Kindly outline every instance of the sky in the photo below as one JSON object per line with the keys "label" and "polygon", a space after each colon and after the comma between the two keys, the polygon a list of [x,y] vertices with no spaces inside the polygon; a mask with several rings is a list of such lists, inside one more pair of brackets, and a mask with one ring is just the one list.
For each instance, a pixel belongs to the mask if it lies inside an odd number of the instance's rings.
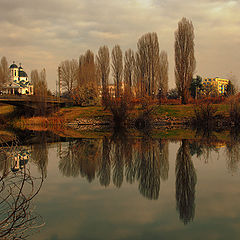
{"label": "sky", "polygon": [[29,77],[32,69],[46,69],[48,86],[52,90],[56,90],[57,68],[62,61],[69,59],[78,59],[80,55],[85,53],[87,49],[91,49],[96,55],[100,46],[107,45],[111,51],[114,45],[119,44],[124,52],[129,48],[136,50],[137,41],[144,34],[148,32],[156,32],[158,36],[160,49],[167,51],[169,64],[169,88],[175,87],[174,68],[174,33],[180,20],[185,17],[193,22],[195,37],[195,56],[197,65],[195,74],[204,77],[218,77],[227,78],[232,75],[240,82],[240,0],[204,0],[198,1],[188,0],[63,0],[0,0],[0,28],[2,32],[0,36],[0,57],[6,56],[10,66],[14,60],[17,64],[21,63]]}

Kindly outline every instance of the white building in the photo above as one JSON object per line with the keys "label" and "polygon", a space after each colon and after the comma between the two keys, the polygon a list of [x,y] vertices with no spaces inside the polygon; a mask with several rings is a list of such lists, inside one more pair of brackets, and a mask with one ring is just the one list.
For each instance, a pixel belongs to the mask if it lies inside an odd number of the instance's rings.
{"label": "white building", "polygon": [[9,69],[10,71],[10,82],[7,86],[3,88],[3,92],[7,94],[12,94],[19,95],[23,94],[24,95],[33,95],[33,87],[32,83],[29,82],[27,73],[24,71],[21,65],[21,63],[19,67],[13,62]]}

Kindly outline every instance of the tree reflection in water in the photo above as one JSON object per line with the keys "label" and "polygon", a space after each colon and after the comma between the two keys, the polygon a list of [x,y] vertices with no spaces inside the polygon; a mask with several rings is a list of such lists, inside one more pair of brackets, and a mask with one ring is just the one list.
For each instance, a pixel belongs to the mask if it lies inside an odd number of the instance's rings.
{"label": "tree reflection in water", "polygon": [[40,177],[33,177],[31,174],[30,168],[27,164],[29,159],[28,151],[17,147],[12,147],[8,148],[1,148],[0,151],[0,169],[1,173],[0,178],[0,239],[26,239],[33,234],[39,227],[43,226],[43,220],[33,209],[32,200],[40,191],[43,181],[43,170]]}
{"label": "tree reflection in water", "polygon": [[33,162],[38,166],[39,171],[42,171],[43,173],[43,177],[46,178],[47,176],[48,155],[48,148],[47,137],[46,132],[42,132],[38,134],[36,133],[35,132],[38,143],[39,142],[38,144],[34,144],[32,145],[31,154]]}
{"label": "tree reflection in water", "polygon": [[59,169],[64,176],[71,176],[75,177],[80,175],[87,178],[90,183],[97,176],[101,185],[107,186],[112,182],[118,189],[122,184],[125,176],[126,181],[130,183],[137,181],[139,182],[139,190],[142,195],[150,199],[158,199],[160,188],[160,181],[168,178],[169,165],[168,156],[168,142],[161,140],[153,140],[149,138],[139,139],[128,138],[126,133],[122,135],[116,134],[110,138],[106,137],[102,139],[83,139],[70,142],[59,151],[59,155],[60,159],[59,164]]}
{"label": "tree reflection in water", "polygon": [[137,173],[137,175],[139,182],[139,190],[142,194],[144,196],[150,199],[158,199],[159,195],[160,187],[160,157],[159,146],[157,142],[154,141],[144,140],[144,138],[142,142],[141,140],[141,150],[138,154],[139,165]]}
{"label": "tree reflection in water", "polygon": [[192,161],[190,152],[189,143],[187,140],[182,140],[182,142],[177,154],[176,161],[176,170],[175,168],[176,176],[176,201],[177,209],[179,212],[179,216],[180,218],[183,222],[185,224],[190,223],[188,222],[193,221],[195,213],[195,187],[197,182],[197,178],[194,166]]}
{"label": "tree reflection in water", "polygon": [[240,159],[240,144],[239,129],[235,129],[237,130],[231,132],[230,135],[231,137],[229,142],[227,142],[226,147],[226,153],[227,159],[226,157],[227,163],[227,167],[232,174],[237,173],[239,163]]}
{"label": "tree reflection in water", "polygon": [[96,171],[98,169],[98,165],[100,154],[100,142],[96,139],[84,139],[80,140],[73,141],[68,143],[68,146],[59,151],[60,162],[59,163],[59,168],[62,174],[67,177],[71,176],[76,177],[80,175],[87,178],[90,183],[95,177]]}
{"label": "tree reflection in water", "polygon": [[104,137],[102,141],[102,157],[100,161],[101,164],[99,166],[98,176],[99,178],[100,184],[106,187],[107,186],[110,184],[111,174],[111,170],[110,153],[110,142],[108,138],[106,137]]}

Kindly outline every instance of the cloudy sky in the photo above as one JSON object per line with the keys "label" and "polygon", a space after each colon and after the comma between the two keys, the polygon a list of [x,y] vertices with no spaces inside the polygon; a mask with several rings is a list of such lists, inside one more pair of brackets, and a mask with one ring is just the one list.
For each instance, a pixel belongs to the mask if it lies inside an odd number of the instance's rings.
{"label": "cloudy sky", "polygon": [[6,56],[10,64],[14,61],[21,62],[26,72],[30,75],[31,70],[46,68],[48,85],[54,91],[57,78],[57,68],[60,62],[67,59],[77,58],[89,48],[96,53],[100,45],[108,45],[110,49],[117,43],[125,50],[130,47],[136,50],[136,43],[141,35],[148,32],[157,32],[161,50],[168,51],[170,70],[169,68],[170,87],[175,87],[174,72],[174,32],[177,28],[177,23],[182,17],[186,17],[192,21],[195,29],[195,52],[197,64],[196,74],[205,77],[228,77],[230,73],[240,79],[240,0],[203,0],[199,1],[189,0],[74,0],[0,0],[0,27],[2,31],[0,35],[0,56]]}

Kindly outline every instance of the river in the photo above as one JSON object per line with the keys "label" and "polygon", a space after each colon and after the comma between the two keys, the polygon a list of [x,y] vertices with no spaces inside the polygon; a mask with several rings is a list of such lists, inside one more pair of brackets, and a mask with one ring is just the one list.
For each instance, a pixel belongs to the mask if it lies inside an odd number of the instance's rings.
{"label": "river", "polygon": [[[148,136],[137,138],[117,134],[110,137],[71,139],[61,139],[49,141],[44,133],[38,133],[36,141],[4,145],[0,154],[1,161],[2,191],[2,198],[8,195],[10,189],[18,189],[6,200],[1,202],[1,216],[0,233],[4,240],[24,236],[28,239],[38,240],[113,239],[210,239],[239,239],[240,235],[240,176],[239,172],[240,150],[240,145],[238,141],[225,142],[210,138],[204,140],[167,140],[155,138]],[[2,221],[11,211],[15,211],[14,218],[9,218],[12,222],[16,221],[13,229],[9,223],[9,232]],[[24,180],[26,187],[21,188],[21,195],[18,191]],[[11,185],[18,178],[17,184]],[[18,218],[21,214],[21,225]]]}

